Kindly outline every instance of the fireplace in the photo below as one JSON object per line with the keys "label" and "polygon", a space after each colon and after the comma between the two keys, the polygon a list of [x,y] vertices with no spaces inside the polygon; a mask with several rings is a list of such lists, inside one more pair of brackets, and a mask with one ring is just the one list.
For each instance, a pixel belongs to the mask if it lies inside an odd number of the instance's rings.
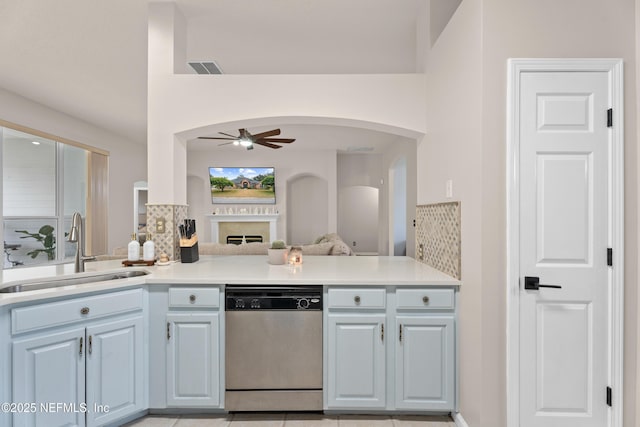
{"label": "fireplace", "polygon": [[234,244],[238,245],[244,242],[247,243],[263,242],[263,236],[259,235],[226,235],[226,244]]}
{"label": "fireplace", "polygon": [[211,233],[211,242],[218,243],[227,243],[227,236],[245,236],[245,241],[247,236],[260,236],[263,242],[270,242],[278,239],[276,229],[277,221],[279,214],[215,214],[206,216],[210,219]]}

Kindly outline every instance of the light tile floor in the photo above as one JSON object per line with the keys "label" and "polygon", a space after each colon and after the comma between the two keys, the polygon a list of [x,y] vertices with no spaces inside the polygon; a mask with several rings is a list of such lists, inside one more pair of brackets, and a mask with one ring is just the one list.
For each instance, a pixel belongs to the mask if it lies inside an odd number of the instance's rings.
{"label": "light tile floor", "polygon": [[257,426],[264,427],[455,427],[455,423],[447,416],[396,416],[392,417],[382,416],[343,415],[333,416],[311,413],[239,413],[226,415],[168,415],[164,416],[154,415],[147,416],[126,425],[126,427],[253,427]]}

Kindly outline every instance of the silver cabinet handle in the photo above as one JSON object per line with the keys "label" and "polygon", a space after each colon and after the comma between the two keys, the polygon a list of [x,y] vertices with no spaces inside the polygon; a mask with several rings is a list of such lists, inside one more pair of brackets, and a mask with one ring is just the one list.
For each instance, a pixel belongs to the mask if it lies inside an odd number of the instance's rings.
{"label": "silver cabinet handle", "polygon": [[196,295],[192,294],[189,297],[190,304],[191,302],[192,304],[196,302]]}
{"label": "silver cabinet handle", "polygon": [[423,296],[422,300],[424,304],[428,304],[429,302],[429,297],[427,296]]}
{"label": "silver cabinet handle", "polygon": [[167,335],[167,340],[170,340],[171,337],[170,332],[170,322],[167,322],[167,331],[166,329]]}
{"label": "silver cabinet handle", "polygon": [[89,335],[88,340],[88,353],[91,354],[92,354],[92,337],[93,336]]}
{"label": "silver cabinet handle", "polygon": [[381,341],[384,342],[384,323],[382,323],[381,326]]}
{"label": "silver cabinet handle", "polygon": [[81,315],[88,315],[90,311],[89,307],[82,307],[80,311]]}
{"label": "silver cabinet handle", "polygon": [[83,352],[83,337],[80,337],[79,346],[79,355],[82,356]]}
{"label": "silver cabinet handle", "polygon": [[361,301],[361,297],[357,295],[354,297],[354,301],[356,305],[359,305]]}
{"label": "silver cabinet handle", "polygon": [[399,327],[399,341],[402,342],[402,330],[403,332],[402,324],[400,324]]}

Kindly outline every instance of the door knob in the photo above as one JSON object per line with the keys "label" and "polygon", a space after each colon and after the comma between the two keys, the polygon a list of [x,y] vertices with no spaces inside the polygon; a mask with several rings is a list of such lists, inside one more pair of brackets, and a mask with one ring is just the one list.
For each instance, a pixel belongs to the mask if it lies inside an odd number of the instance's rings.
{"label": "door knob", "polygon": [[559,285],[552,285],[540,284],[539,281],[539,277],[525,276],[525,282],[524,286],[525,290],[539,290],[539,288],[556,288],[560,289],[562,287]]}

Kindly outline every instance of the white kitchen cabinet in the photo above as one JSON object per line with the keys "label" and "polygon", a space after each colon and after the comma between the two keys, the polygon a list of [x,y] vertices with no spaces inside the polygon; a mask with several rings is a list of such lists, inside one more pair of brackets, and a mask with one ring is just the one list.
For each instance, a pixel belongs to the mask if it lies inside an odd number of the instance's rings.
{"label": "white kitchen cabinet", "polygon": [[395,405],[397,409],[436,411],[450,411],[454,409],[455,384],[454,356],[454,316],[422,315],[415,316],[407,315],[400,315],[396,317],[397,335],[395,356],[396,360],[395,379]]}
{"label": "white kitchen cabinet", "polygon": [[87,414],[87,426],[94,426],[103,425],[144,409],[144,372],[145,366],[143,356],[144,343],[143,338],[143,318],[139,316],[133,318],[106,322],[86,328],[87,358],[86,370],[87,380],[86,401],[90,410]]}
{"label": "white kitchen cabinet", "polygon": [[457,409],[456,376],[456,293],[454,288],[436,287],[333,287],[329,286],[325,295],[327,299],[326,322],[325,405],[326,410],[369,410],[374,409],[395,411],[441,413],[453,412]]}
{"label": "white kitchen cabinet", "polygon": [[34,411],[14,413],[14,427],[23,426],[101,426],[145,410],[145,386],[143,296],[142,288],[81,298],[19,306],[11,310],[11,329],[14,334],[12,342],[12,402],[17,404],[34,403]]}
{"label": "white kitchen cabinet", "polygon": [[[18,405],[34,403],[36,407],[29,407],[27,411],[18,411],[14,413],[14,427],[41,426],[53,427],[64,426],[85,426],[85,415],[79,405],[85,402],[85,362],[86,354],[85,329],[81,327],[58,333],[47,333],[29,339],[15,340],[13,344],[13,402]],[[57,407],[57,403],[67,404],[67,407]],[[41,406],[52,409],[47,412]]]}
{"label": "white kitchen cabinet", "polygon": [[328,318],[328,409],[384,409],[386,404],[386,369],[385,346],[385,314],[337,314],[329,313]]}
{"label": "white kitchen cabinet", "polygon": [[220,407],[220,347],[219,312],[169,312],[166,317],[167,361],[166,365],[167,391],[167,407]]}

